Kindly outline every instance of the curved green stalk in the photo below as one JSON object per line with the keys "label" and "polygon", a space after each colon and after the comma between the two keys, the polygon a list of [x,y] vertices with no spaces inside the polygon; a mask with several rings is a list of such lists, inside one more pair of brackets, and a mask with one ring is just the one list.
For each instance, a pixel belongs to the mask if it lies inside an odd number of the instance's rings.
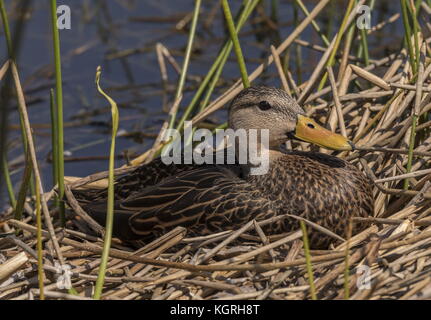
{"label": "curved green stalk", "polygon": [[108,187],[108,197],[106,222],[103,251],[102,254],[98,277],[96,283],[94,299],[100,299],[104,283],[107,265],[112,238],[114,210],[114,183],[115,145],[115,141],[118,131],[119,117],[118,108],[116,102],[104,92],[100,86],[101,67],[99,66],[96,73],[96,83],[99,93],[107,99],[111,106],[112,122],[112,130],[109,163],[109,174],[108,178],[109,182]]}

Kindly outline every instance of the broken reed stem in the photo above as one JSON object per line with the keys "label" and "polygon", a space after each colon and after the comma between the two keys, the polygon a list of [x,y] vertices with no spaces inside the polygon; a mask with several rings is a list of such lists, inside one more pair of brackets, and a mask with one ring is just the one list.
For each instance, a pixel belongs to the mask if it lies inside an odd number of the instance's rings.
{"label": "broken reed stem", "polygon": [[301,228],[303,236],[304,251],[306,262],[308,277],[309,277],[310,293],[313,300],[317,300],[315,284],[314,283],[314,278],[312,266],[311,262],[311,258],[309,244],[306,225],[305,226],[305,222],[301,220],[302,221],[299,221]]}
{"label": "broken reed stem", "polygon": [[117,135],[119,122],[119,116],[117,104],[113,99],[104,92],[100,85],[101,67],[99,66],[96,73],[96,83],[99,93],[107,99],[111,106],[112,122],[111,144],[109,161],[108,192],[106,222],[102,256],[97,279],[93,298],[97,300],[101,298],[102,291],[104,284],[106,270],[109,256],[109,252],[111,247],[114,215],[114,182],[115,178],[114,174],[115,158],[115,140]]}
{"label": "broken reed stem", "polygon": [[227,25],[233,45],[240,71],[244,88],[248,88],[250,86],[250,82],[248,78],[248,74],[245,63],[241,48],[238,37],[233,20],[230,8],[227,0],[222,0],[222,4],[223,10],[227,24]]}
{"label": "broken reed stem", "polygon": [[63,91],[62,80],[61,57],[60,42],[59,31],[57,27],[57,4],[56,0],[50,0],[51,12],[51,21],[55,67],[56,88],[55,92],[57,113],[56,111],[57,129],[57,137],[58,141],[57,150],[58,162],[57,160],[58,182],[57,180],[58,188],[59,208],[61,225],[65,226],[65,204],[63,200],[65,191],[64,184],[64,149],[63,106]]}
{"label": "broken reed stem", "polygon": [[[192,20],[190,29],[188,42],[186,50],[183,64],[179,81],[175,96],[175,102],[182,95],[187,75],[192,51],[195,37],[198,19],[200,11],[201,0],[195,0],[195,6]],[[177,112],[174,112],[171,117],[169,124],[169,129],[173,128],[176,120]]]}

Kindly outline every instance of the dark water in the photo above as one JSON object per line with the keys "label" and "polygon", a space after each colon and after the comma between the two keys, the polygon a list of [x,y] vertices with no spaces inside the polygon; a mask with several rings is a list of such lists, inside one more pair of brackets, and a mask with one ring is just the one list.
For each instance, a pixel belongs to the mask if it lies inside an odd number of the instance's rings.
{"label": "dark water", "polygon": [[[188,36],[188,25],[180,31],[175,25],[194,9],[194,1],[188,0],[175,1],[171,0],[58,0],[58,5],[65,4],[71,7],[72,15],[72,29],[60,31],[61,42],[64,86],[64,121],[75,125],[65,128],[65,148],[68,156],[77,158],[107,156],[109,151],[110,137],[110,113],[106,101],[97,93],[94,82],[96,67],[101,65],[103,69],[102,85],[120,105],[120,130],[135,137],[119,137],[117,141],[117,153],[127,152],[138,154],[143,152],[154,142],[151,137],[137,137],[136,133],[157,134],[167,114],[163,112],[163,98],[160,72],[154,45],[159,42],[166,46],[181,66]],[[52,186],[51,165],[46,159],[51,151],[49,97],[49,90],[54,87],[53,61],[49,1],[34,0],[26,17],[18,64],[27,99],[31,123],[33,124],[39,160],[46,190]],[[294,28],[294,18],[293,1],[276,1],[277,5],[278,30],[265,27],[256,16],[254,25],[246,24],[241,35],[241,42],[247,61],[248,70],[252,71],[269,52],[269,44],[276,44],[287,37]],[[223,43],[225,33],[222,11],[215,8],[219,1],[203,1],[194,54],[191,61],[189,75],[201,77],[205,75]],[[14,183],[17,189],[21,178],[23,158],[19,132],[15,127],[20,123],[13,101],[9,121],[9,159]],[[390,25],[376,36],[370,38],[370,56],[377,59],[398,48],[401,42],[402,32],[401,19]],[[296,80],[301,81],[299,73],[305,80],[322,55],[304,47],[299,53],[302,60],[300,66],[295,62],[296,46],[292,46],[290,68]],[[68,161],[65,165],[65,173],[69,176],[83,176],[96,172],[107,170],[108,161],[99,159],[91,161]],[[332,33],[339,27],[347,1],[333,1],[317,20],[325,32],[333,26]],[[373,25],[399,11],[398,1],[378,1],[372,15]],[[224,85],[217,89],[219,93],[240,76],[233,54],[223,74]],[[257,83],[279,86],[275,68],[271,68]],[[168,101],[172,101],[177,80],[177,75],[168,64],[170,91],[167,96]],[[5,0],[12,27],[16,22],[16,7],[19,1]],[[301,35],[301,39],[322,45],[321,40],[310,27]],[[187,105],[198,82],[192,79],[188,85],[182,106]],[[271,16],[271,1],[263,1],[263,9],[267,16]],[[242,1],[230,1],[233,13],[237,11]],[[120,59],[111,56],[126,50],[133,51]],[[5,204],[6,196],[3,187],[0,196],[0,208]],[[304,1],[310,11],[318,1]],[[5,61],[6,55],[5,49],[0,50],[0,62]],[[206,26],[213,11],[215,15],[210,27]],[[0,43],[4,49],[5,39],[1,31]],[[223,120],[224,114],[220,113],[214,120]],[[116,165],[121,166],[125,160],[118,159]],[[91,115],[86,117],[76,117],[85,114]]]}

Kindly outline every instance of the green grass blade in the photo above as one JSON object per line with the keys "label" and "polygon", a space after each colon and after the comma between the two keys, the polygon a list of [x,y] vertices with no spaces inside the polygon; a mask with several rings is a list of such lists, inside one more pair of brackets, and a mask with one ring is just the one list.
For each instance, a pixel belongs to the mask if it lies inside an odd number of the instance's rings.
{"label": "green grass blade", "polygon": [[16,207],[16,200],[10,176],[10,173],[8,168],[8,164],[7,160],[6,153],[1,154],[2,162],[1,164],[3,175],[6,185],[10,203],[11,207],[14,208]]}
{"label": "green grass blade", "polygon": [[229,32],[232,40],[234,49],[237,59],[239,67],[241,74],[243,84],[245,88],[249,88],[250,84],[246,67],[244,59],[240,45],[237,32],[234,24],[230,8],[227,0],[222,0],[222,5]]}
{"label": "green grass blade", "polygon": [[[176,93],[175,98],[176,102],[182,94],[187,74],[194,41],[199,14],[200,12],[201,0],[195,0],[195,6],[189,34],[189,37],[182,69],[179,82]],[[174,127],[177,114],[177,111],[172,113],[169,125],[169,129]]]}
{"label": "green grass blade", "polygon": [[60,202],[60,219],[63,226],[65,225],[65,205],[63,200],[64,196],[64,149],[63,106],[63,95],[62,80],[61,57],[59,31],[57,27],[57,4],[56,0],[50,0],[51,10],[51,18],[52,30],[53,44],[55,63],[56,91],[55,90],[57,113],[57,118],[58,158],[57,167],[58,165],[58,195]]}
{"label": "green grass blade", "polygon": [[[50,91],[50,102],[51,124],[51,131],[52,153],[52,163],[53,185],[57,185],[59,180],[59,173],[58,168],[59,168],[58,145],[58,130],[57,109],[55,103],[55,96],[54,91],[52,88]],[[59,199],[56,195],[55,200],[55,206],[59,209]]]}

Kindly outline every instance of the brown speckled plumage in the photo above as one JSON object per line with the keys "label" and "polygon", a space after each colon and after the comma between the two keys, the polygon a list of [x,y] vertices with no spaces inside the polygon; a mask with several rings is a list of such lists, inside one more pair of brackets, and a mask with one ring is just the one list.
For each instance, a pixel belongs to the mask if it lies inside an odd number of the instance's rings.
{"label": "brown speckled plumage", "polygon": [[[238,228],[253,219],[260,220],[286,213],[297,215],[312,221],[344,237],[350,216],[366,217],[373,214],[373,204],[371,183],[356,167],[341,159],[320,153],[291,151],[276,157],[270,162],[269,173],[262,175],[247,175],[242,166],[236,165],[164,165],[159,158],[147,165],[143,165],[127,176],[118,179],[115,190],[116,196],[114,234],[124,240],[149,240],[161,235],[178,226],[186,226],[191,233],[202,235]],[[279,102],[281,109],[287,103],[287,121],[300,112],[300,107],[288,105],[293,103],[282,91],[271,88],[258,87],[250,89],[252,97],[245,91],[234,100],[231,114],[236,102],[239,107],[244,108],[240,103],[241,99],[253,108],[252,101],[262,100],[262,95],[269,96]],[[106,191],[88,191],[73,191],[84,209],[100,223],[104,224],[106,208]],[[279,233],[293,230],[299,226],[295,219],[285,219],[263,227],[267,234]],[[309,234],[312,248],[326,248],[334,239],[309,228]],[[356,224],[355,233],[363,226]],[[283,97],[274,96],[275,92]]]}

